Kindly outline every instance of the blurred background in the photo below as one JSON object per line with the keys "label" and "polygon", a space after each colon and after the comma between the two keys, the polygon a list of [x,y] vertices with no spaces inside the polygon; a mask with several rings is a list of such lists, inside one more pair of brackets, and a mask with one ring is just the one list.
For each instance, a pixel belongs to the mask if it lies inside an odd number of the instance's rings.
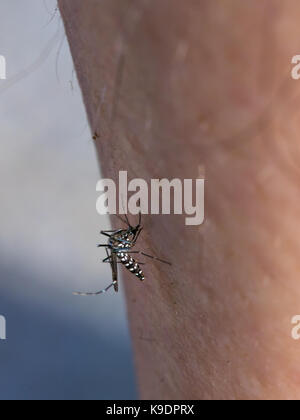
{"label": "blurred background", "polygon": [[100,229],[109,228],[108,220],[96,213],[96,183],[101,176],[66,38],[55,0],[2,0],[0,19],[0,54],[5,56],[7,64],[7,80],[0,80],[0,184],[1,188],[0,249],[1,269],[0,314],[7,318],[7,341],[0,341],[0,399],[137,399],[130,341],[122,292],[118,295],[113,292],[93,298],[72,296],[74,290],[95,291],[107,286],[111,280],[110,265],[102,264],[103,252],[96,248]]}

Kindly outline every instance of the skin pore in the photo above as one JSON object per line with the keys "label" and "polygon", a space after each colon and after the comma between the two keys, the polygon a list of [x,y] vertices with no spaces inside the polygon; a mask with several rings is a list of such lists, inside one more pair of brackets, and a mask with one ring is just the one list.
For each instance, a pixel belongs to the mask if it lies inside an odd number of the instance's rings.
{"label": "skin pore", "polygon": [[139,247],[173,262],[172,267],[155,262],[147,264],[147,280],[142,284],[124,272],[128,310],[141,397],[151,399],[300,399],[300,343],[291,338],[291,317],[300,313],[299,254],[300,174],[299,170],[300,152],[298,136],[300,92],[300,83],[291,78],[291,58],[300,53],[299,0],[253,0],[249,2],[233,0],[59,0],[59,4],[66,30],[104,177],[117,180],[119,170],[127,170],[129,178],[157,179],[166,178],[195,179],[205,171],[205,222],[200,226],[184,226],[185,215],[151,216],[144,217],[144,228]]}

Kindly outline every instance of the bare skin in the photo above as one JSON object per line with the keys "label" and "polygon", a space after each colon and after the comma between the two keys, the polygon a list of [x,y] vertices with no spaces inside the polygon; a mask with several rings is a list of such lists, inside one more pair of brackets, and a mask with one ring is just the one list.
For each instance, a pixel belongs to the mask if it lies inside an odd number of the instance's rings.
{"label": "bare skin", "polygon": [[104,176],[117,180],[119,170],[127,170],[130,178],[197,178],[201,167],[206,170],[206,221],[199,227],[186,227],[183,216],[147,216],[140,246],[150,253],[172,260],[172,267],[153,262],[146,266],[146,283],[140,283],[129,274],[125,274],[128,310],[134,346],[141,397],[151,399],[300,399],[299,342],[291,340],[291,317],[300,313],[299,250],[300,180],[299,166],[298,111],[300,84],[291,78],[291,58],[300,52],[299,0],[254,0],[250,2],[211,0],[60,0],[59,2]]}

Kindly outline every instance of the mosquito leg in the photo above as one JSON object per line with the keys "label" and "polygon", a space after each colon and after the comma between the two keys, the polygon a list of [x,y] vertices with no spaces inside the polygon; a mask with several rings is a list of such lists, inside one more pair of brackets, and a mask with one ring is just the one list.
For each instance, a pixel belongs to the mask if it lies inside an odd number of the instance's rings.
{"label": "mosquito leg", "polygon": [[149,258],[154,259],[163,263],[170,265],[173,265],[170,262],[166,261],[154,256],[152,256],[143,252],[141,252],[141,255],[145,256]]}
{"label": "mosquito leg", "polygon": [[115,280],[114,282],[109,285],[109,286],[104,289],[99,291],[100,292],[88,293],[79,292],[75,292],[72,294],[79,296],[96,296],[106,292],[117,283]]}
{"label": "mosquito leg", "polygon": [[[140,265],[144,265],[147,263],[136,261],[134,261]],[[122,264],[122,262],[120,261],[115,262],[118,264]],[[103,263],[110,263],[110,261],[103,261]]]}
{"label": "mosquito leg", "polygon": [[128,251],[128,253],[133,253],[140,254],[147,257],[158,261],[169,265],[173,265],[170,262],[166,261],[154,256],[152,256],[141,251]]}
{"label": "mosquito leg", "polygon": [[[121,232],[123,230],[119,229],[116,229],[118,230],[102,230],[101,229],[100,234],[104,234],[103,235],[111,237],[112,236],[115,234],[117,234]],[[112,235],[107,235],[110,233]]]}
{"label": "mosquito leg", "polygon": [[100,233],[105,236],[109,237],[109,239],[112,235],[109,234],[104,231],[101,231]]}

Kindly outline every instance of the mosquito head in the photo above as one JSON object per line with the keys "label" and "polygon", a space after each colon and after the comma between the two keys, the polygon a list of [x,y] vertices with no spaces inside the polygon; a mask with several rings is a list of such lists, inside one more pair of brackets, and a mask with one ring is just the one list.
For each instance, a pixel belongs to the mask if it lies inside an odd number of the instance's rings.
{"label": "mosquito head", "polygon": [[131,227],[130,230],[133,235],[137,235],[139,232],[140,231],[142,230],[141,226],[139,224],[134,227]]}
{"label": "mosquito head", "polygon": [[131,227],[131,230],[134,235],[136,235],[142,230],[141,223],[141,211],[139,214],[139,220],[138,224],[134,227]]}
{"label": "mosquito head", "polygon": [[126,214],[124,220],[120,215],[116,215],[123,223],[127,225],[127,229],[121,229],[115,232],[113,236],[115,241],[119,242],[124,240],[125,237],[127,242],[128,243],[132,242],[135,243],[142,230],[141,223],[141,213],[139,213],[139,220],[137,225],[136,226],[132,226],[129,221],[129,220]]}

